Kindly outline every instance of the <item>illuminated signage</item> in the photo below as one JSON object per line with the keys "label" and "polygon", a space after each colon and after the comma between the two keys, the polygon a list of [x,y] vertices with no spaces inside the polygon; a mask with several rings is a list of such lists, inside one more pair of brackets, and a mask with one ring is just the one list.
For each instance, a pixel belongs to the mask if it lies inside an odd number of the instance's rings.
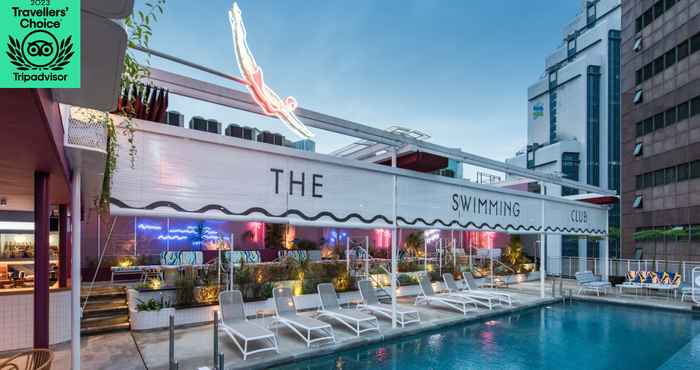
{"label": "illuminated signage", "polygon": [[304,139],[312,138],[315,135],[295,116],[294,111],[298,105],[295,98],[290,96],[282,99],[269,87],[264,82],[262,69],[258,66],[247,44],[246,37],[246,31],[238,5],[234,1],[233,8],[229,13],[229,19],[231,24],[234,47],[238,66],[243,78],[247,83],[247,87],[251,95],[258,105],[262,110],[264,114],[276,117],[285,123],[289,129]]}
{"label": "illuminated signage", "polygon": [[544,116],[544,108],[542,103],[535,103],[533,106],[532,110],[532,114],[533,120],[535,120],[540,117]]}

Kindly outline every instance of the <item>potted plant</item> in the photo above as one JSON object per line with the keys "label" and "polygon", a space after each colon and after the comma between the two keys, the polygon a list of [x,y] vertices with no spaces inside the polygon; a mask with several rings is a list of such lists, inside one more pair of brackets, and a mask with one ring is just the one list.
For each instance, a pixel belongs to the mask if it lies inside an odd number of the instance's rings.
{"label": "potted plant", "polygon": [[176,306],[190,306],[194,301],[194,289],[196,280],[193,272],[191,267],[186,267],[184,271],[180,273],[175,283],[176,293]]}
{"label": "potted plant", "polygon": [[166,327],[169,323],[169,317],[175,314],[175,309],[171,307],[170,302],[165,300],[161,295],[159,300],[152,298],[145,302],[139,299],[136,299],[137,302],[136,309],[130,309],[130,324],[132,330],[143,330]]}

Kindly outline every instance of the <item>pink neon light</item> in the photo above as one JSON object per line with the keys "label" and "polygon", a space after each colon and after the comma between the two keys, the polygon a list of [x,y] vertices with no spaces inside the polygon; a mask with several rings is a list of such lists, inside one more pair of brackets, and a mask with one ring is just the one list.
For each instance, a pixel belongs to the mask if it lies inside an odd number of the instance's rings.
{"label": "pink neon light", "polygon": [[256,243],[260,240],[262,239],[262,234],[263,224],[260,222],[249,222],[248,224],[248,228],[252,233],[253,237],[252,238],[252,242]]}
{"label": "pink neon light", "polygon": [[374,229],[376,246],[379,248],[388,248],[391,244],[391,233],[389,230],[385,229]]}
{"label": "pink neon light", "polygon": [[261,109],[265,115],[276,117],[282,121],[294,132],[303,138],[310,138],[314,136],[312,132],[297,118],[294,112],[298,105],[296,99],[290,96],[282,99],[264,82],[263,71],[257,64],[254,57],[247,44],[246,35],[246,30],[242,19],[241,10],[234,1],[233,8],[229,13],[229,18],[233,34],[234,47],[239,69],[242,75],[248,89],[252,97]]}

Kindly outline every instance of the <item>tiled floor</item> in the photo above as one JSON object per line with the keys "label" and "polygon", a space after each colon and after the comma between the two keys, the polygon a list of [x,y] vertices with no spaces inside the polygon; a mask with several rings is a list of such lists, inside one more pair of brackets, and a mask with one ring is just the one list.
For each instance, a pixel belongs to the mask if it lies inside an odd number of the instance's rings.
{"label": "tiled floor", "polygon": [[[220,335],[220,350],[224,353],[227,369],[244,369],[263,368],[278,363],[330,352],[385,339],[396,336],[410,335],[420,331],[434,329],[468,320],[478,320],[494,314],[503,314],[505,310],[488,311],[484,310],[464,316],[448,309],[433,307],[419,306],[422,324],[409,326],[404,329],[392,329],[390,321],[380,319],[380,334],[369,333],[358,338],[354,334],[338,325],[334,325],[337,340],[337,344],[315,346],[309,349],[288,330],[281,327],[278,332],[280,348],[279,355],[268,352],[254,355],[244,362],[232,342],[224,335]],[[168,359],[168,330],[157,330],[144,332],[124,332],[86,337],[81,340],[83,369],[167,369]],[[205,325],[178,329],[175,336],[175,353],[181,369],[195,369],[202,366],[211,366],[213,354],[213,325]],[[660,308],[690,310],[692,305],[687,302],[683,303],[663,296],[640,296],[628,295],[618,296],[618,291],[614,290],[612,294],[599,297],[590,294],[578,298],[604,301],[612,303],[642,305]],[[548,280],[545,285],[547,298],[541,299],[539,293],[539,282],[521,283],[506,290],[518,299],[519,303],[516,308],[528,307],[552,301],[552,280]],[[70,343],[55,346],[56,356],[53,369],[70,369]],[[576,293],[575,281],[563,280],[562,290],[566,296],[569,289]],[[411,298],[402,298],[402,304],[412,304]],[[559,284],[557,280],[554,284],[558,296],[560,296]],[[263,324],[269,323],[271,319],[267,318]]]}

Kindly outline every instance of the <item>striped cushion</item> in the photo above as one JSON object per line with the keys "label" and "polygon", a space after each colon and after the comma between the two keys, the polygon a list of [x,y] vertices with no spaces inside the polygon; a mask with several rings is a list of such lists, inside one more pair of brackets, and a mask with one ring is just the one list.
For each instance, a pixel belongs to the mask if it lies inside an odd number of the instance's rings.
{"label": "striped cushion", "polygon": [[682,281],[682,275],[679,273],[674,273],[674,275],[671,279],[673,285],[677,286],[677,287],[681,285]]}

